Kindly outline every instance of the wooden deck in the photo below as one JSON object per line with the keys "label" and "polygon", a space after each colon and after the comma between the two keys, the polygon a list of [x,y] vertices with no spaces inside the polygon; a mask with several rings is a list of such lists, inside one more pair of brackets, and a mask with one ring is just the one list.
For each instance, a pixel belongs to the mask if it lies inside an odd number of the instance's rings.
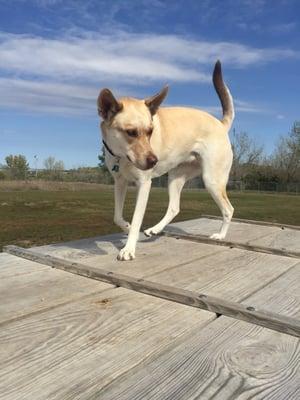
{"label": "wooden deck", "polygon": [[[299,344],[300,310],[300,230],[294,227],[255,224],[238,221],[232,223],[228,236],[223,244],[208,240],[206,236],[217,230],[221,222],[217,219],[208,217],[170,225],[163,236],[147,239],[141,234],[136,260],[129,262],[117,262],[115,257],[127,238],[119,234],[33,248],[23,254],[12,247],[6,251],[17,254],[0,253],[0,400],[39,400],[90,399],[113,400],[155,399],[159,400],[210,399],[218,400],[249,399],[300,399],[300,348]],[[151,290],[156,289],[158,293],[145,294],[145,288],[150,281]],[[228,304],[237,309],[236,313],[228,314]],[[165,299],[172,293],[177,294],[172,301]],[[115,279],[121,274],[127,277],[124,281]],[[218,312],[212,306],[212,299],[217,302]],[[178,293],[187,305],[179,304]],[[274,325],[274,315],[281,325]],[[284,331],[285,322],[291,326]],[[268,328],[258,326],[263,322]],[[66,270],[57,269],[64,265]]]}

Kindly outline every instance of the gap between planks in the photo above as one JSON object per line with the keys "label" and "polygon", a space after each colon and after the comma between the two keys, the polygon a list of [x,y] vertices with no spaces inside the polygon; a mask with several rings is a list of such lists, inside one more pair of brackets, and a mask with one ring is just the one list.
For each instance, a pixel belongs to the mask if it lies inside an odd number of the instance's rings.
{"label": "gap between planks", "polygon": [[274,248],[254,245],[250,245],[245,243],[231,242],[229,241],[212,239],[207,236],[199,234],[177,233],[170,231],[166,229],[161,232],[160,235],[168,237],[172,237],[178,239],[180,239],[207,244],[222,246],[250,251],[270,254],[288,257],[295,258],[300,258],[300,252],[296,251],[285,250]]}
{"label": "gap between planks", "polygon": [[4,247],[4,251],[10,254],[69,272],[122,287],[145,294],[212,312],[217,314],[217,316],[222,315],[254,324],[294,336],[300,337],[300,321],[294,318],[283,316],[279,314],[256,309],[252,306],[243,305],[236,302],[232,302],[222,299],[191,291],[149,281],[142,279],[137,279],[129,276],[98,268],[90,267],[84,264],[73,262],[53,256],[41,254],[34,251],[11,245]]}
{"label": "gap between planks", "polygon": [[[231,221],[233,222],[237,222],[257,225],[278,227],[282,229],[286,228],[296,230],[300,230],[300,226],[296,225],[283,224],[265,221],[236,218],[232,218]],[[213,219],[218,220],[222,220],[223,218],[219,216],[209,215],[203,214],[205,215],[201,215],[201,218]]]}

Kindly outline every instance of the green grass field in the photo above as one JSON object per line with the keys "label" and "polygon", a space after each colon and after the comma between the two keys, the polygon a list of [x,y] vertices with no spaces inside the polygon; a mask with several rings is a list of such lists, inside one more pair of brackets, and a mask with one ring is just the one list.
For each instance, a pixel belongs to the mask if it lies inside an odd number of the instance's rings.
{"label": "green grass field", "polygon": [[[100,186],[99,190],[61,191],[34,190],[16,191],[0,191],[0,249],[6,244],[14,244],[26,247],[71,240],[116,232],[120,229],[113,224],[113,188]],[[298,225],[300,225],[300,197],[292,195],[230,192],[229,196],[235,208],[235,217]],[[220,215],[219,211],[207,192],[194,190],[185,190],[182,195],[181,212],[175,220],[177,221],[200,217],[203,214]],[[159,221],[166,209],[168,201],[167,189],[152,189],[144,221],[143,226],[148,227]],[[125,209],[125,215],[129,221],[133,210],[135,196],[135,192],[132,188],[128,193]]]}

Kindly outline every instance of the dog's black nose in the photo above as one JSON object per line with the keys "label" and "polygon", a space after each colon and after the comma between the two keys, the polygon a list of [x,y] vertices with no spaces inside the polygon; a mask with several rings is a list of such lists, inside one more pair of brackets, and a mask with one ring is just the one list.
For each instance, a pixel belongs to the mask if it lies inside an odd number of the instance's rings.
{"label": "dog's black nose", "polygon": [[151,155],[148,155],[146,159],[147,167],[149,169],[154,167],[158,161],[157,157],[153,154],[149,154]]}

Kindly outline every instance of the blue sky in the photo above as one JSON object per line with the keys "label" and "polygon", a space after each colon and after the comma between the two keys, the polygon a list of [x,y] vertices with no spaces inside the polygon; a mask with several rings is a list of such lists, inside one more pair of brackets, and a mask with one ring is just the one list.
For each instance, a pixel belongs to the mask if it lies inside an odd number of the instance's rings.
{"label": "blue sky", "polygon": [[50,155],[63,160],[67,168],[96,165],[100,146],[99,121],[96,110],[96,98],[101,88],[109,87],[118,95],[133,95],[141,98],[156,93],[165,82],[171,86],[166,105],[184,105],[203,108],[219,117],[221,108],[211,82],[211,73],[216,59],[222,59],[224,77],[233,94],[236,108],[235,129],[248,132],[270,154],[280,135],[288,132],[294,120],[300,119],[300,2],[296,0],[176,0],[129,0],[125,1],[81,0],[0,0],[0,164],[9,153],[25,155],[34,167],[34,154],[38,156],[38,166],[42,168],[42,161]]}

